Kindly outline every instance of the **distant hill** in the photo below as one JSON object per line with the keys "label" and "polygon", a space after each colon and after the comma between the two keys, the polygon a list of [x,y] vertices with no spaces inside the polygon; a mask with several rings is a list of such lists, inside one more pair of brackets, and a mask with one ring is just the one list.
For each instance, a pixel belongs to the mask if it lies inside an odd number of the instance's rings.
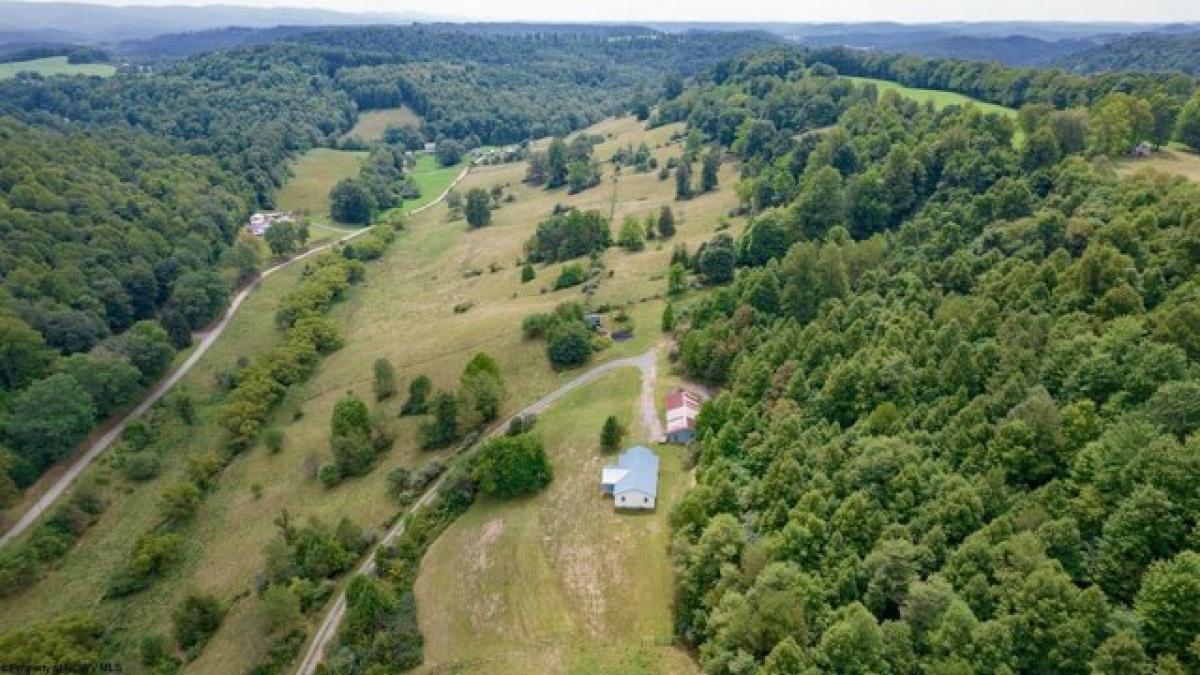
{"label": "distant hill", "polygon": [[385,24],[406,23],[416,20],[433,20],[439,17],[406,13],[385,14],[375,13],[352,13],[318,9],[280,7],[264,8],[227,5],[195,6],[113,6],[66,2],[0,2],[0,44],[22,43],[41,44],[51,42],[85,44],[110,43],[146,39],[170,33],[184,33],[233,26],[260,28],[284,25],[295,26]]}
{"label": "distant hill", "polygon": [[889,22],[845,23],[748,23],[744,24],[652,23],[647,25],[664,31],[755,29],[770,32],[800,44],[817,47],[840,46],[881,52],[913,54],[929,58],[954,58],[968,60],[1000,61],[1013,66],[1042,66],[1055,63],[1073,54],[1102,46],[1123,36],[1153,32],[1157,34],[1175,33],[1197,29],[1190,24],[1153,24],[1086,22],[1075,23],[1049,22],[996,21],[990,22],[951,22],[908,24]]}
{"label": "distant hill", "polygon": [[1147,72],[1181,72],[1192,76],[1200,75],[1200,32],[1192,25],[1191,32],[1180,33],[1174,30],[1123,37],[1106,44],[1075,53],[1056,60],[1055,64],[1073,72],[1082,73],[1127,70]]}

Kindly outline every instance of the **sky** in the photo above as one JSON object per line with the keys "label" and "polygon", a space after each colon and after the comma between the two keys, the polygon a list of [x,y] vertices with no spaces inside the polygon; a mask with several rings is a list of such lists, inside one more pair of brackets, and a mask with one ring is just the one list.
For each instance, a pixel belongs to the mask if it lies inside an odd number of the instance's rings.
{"label": "sky", "polygon": [[819,21],[897,21],[909,23],[944,21],[1025,20],[1050,21],[1119,21],[1152,22],[1200,21],[1200,0],[1002,0],[666,0],[605,0],[601,1],[559,0],[92,0],[108,4],[183,5],[223,4],[260,6],[318,7],[342,11],[409,12],[474,20],[575,21],[649,21],[653,20],[814,22]]}

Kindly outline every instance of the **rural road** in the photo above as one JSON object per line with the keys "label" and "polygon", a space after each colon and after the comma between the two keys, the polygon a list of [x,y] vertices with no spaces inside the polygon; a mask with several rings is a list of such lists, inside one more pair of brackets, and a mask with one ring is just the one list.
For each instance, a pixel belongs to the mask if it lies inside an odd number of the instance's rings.
{"label": "rural road", "polygon": [[[662,434],[654,399],[654,392],[657,373],[657,346],[641,355],[614,360],[600,365],[567,382],[488,431],[484,438],[490,438],[506,432],[509,421],[513,418],[531,414],[539,415],[568,393],[613,371],[627,367],[637,367],[642,373],[642,389],[639,401],[640,412],[652,439],[657,440]],[[323,658],[325,650],[335,635],[347,607],[344,590],[339,594],[322,621],[297,671],[297,675],[313,675]],[[391,544],[404,530],[408,515],[426,506],[434,499],[440,486],[450,472],[448,469],[396,522],[369,554],[357,573],[373,574],[375,570],[375,554],[379,547]]]}
{"label": "rural road", "polygon": [[[129,424],[142,416],[188,373],[222,334],[241,305],[258,283],[276,272],[297,262],[368,232],[370,228],[363,228],[337,239],[313,248],[290,259],[266,269],[254,280],[235,295],[219,322],[204,333],[199,333],[200,340],[192,354],[166,378],[152,387],[140,403],[106,432],[94,440],[74,462],[0,538],[0,547],[21,534],[52,506],[55,502],[97,457],[119,438]],[[446,196],[469,172],[469,164],[434,201],[409,212],[414,215],[441,202]]]}

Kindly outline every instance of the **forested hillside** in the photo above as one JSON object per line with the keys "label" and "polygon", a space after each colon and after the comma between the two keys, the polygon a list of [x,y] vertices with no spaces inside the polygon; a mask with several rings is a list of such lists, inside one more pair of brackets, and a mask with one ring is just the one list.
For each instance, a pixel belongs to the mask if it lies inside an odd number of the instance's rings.
{"label": "forested hillside", "polygon": [[1148,34],[1125,37],[1105,45],[1078,52],[1057,60],[1055,64],[1071,72],[1090,73],[1105,71],[1179,72],[1191,75],[1200,75],[1200,33],[1178,34]]}
{"label": "forested hillside", "polygon": [[[678,355],[685,372],[725,388],[701,416],[695,457],[698,484],[673,513],[677,628],[709,673],[1186,673],[1200,667],[1200,531],[1197,358],[1199,188],[1182,180],[1147,174],[1123,181],[1089,157],[1105,153],[1096,131],[1113,111],[1105,107],[1025,116],[1027,142],[1014,150],[1010,122],[969,108],[938,111],[833,77],[833,72],[780,53],[729,63],[718,83],[686,92],[669,111],[744,159],[743,201],[758,212],[737,247],[737,281],[694,306]],[[1086,101],[1106,86],[1106,80],[1077,79],[1063,95]],[[962,77],[956,89],[996,92],[993,84]]]}

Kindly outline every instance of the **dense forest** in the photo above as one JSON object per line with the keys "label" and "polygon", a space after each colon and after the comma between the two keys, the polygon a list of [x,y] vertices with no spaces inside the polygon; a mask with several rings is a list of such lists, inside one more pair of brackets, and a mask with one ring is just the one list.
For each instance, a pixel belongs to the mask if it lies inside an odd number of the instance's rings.
{"label": "dense forest", "polygon": [[[1028,139],[1015,150],[1012,122],[969,108],[935,109],[838,78],[826,65],[810,66],[781,51],[728,64],[719,82],[685,92],[673,113],[744,160],[743,201],[756,215],[737,245],[738,276],[692,308],[677,357],[689,375],[723,386],[723,393],[702,411],[694,453],[698,484],[671,513],[677,569],[676,628],[709,673],[1192,673],[1200,666],[1200,508],[1195,487],[1200,478],[1197,295],[1199,188],[1181,179],[1149,174],[1121,181],[1110,170],[1095,132],[1111,109],[1064,111],[1022,117]],[[900,60],[861,54],[852,63],[892,74]],[[1093,99],[1106,80],[1073,79],[1080,103]],[[955,89],[996,91],[991,83],[960,79]],[[989,65],[961,69],[996,75]]]}
{"label": "dense forest", "polygon": [[1200,33],[1178,34],[1147,34],[1124,37],[1107,44],[1071,54],[1055,61],[1056,65],[1072,72],[1089,73],[1109,71],[1180,72],[1190,75],[1200,75]]}
{"label": "dense forest", "polygon": [[[112,343],[138,322],[152,321],[171,338],[171,350],[189,345],[191,332],[218,317],[234,285],[253,275],[263,247],[236,240],[247,215],[259,208],[274,206],[275,193],[288,177],[288,160],[311,147],[333,145],[352,126],[360,109],[408,104],[424,116],[423,140],[458,139],[471,148],[481,143],[512,143],[548,134],[567,134],[640,99],[644,107],[660,97],[665,74],[684,75],[776,40],[759,33],[664,35],[642,29],[538,33],[458,31],[446,26],[278,31],[276,42],[185,59],[148,75],[130,71],[111,78],[21,77],[0,83],[0,332],[0,508],[87,435],[98,420],[125,406],[162,373],[162,365],[105,385],[117,391],[102,392],[62,370],[77,357],[130,365]],[[339,209],[347,222],[367,223],[373,210],[389,207],[414,189],[403,177],[400,147],[376,147],[359,180],[344,187],[364,186],[367,207]],[[21,422],[21,412],[51,400],[50,421],[33,430]],[[357,204],[345,188],[334,203]]]}

